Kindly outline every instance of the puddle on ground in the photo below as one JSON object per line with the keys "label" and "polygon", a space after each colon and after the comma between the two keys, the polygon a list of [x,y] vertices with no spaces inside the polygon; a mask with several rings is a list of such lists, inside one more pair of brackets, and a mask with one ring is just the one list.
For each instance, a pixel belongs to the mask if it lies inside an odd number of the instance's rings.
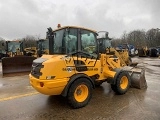
{"label": "puddle on ground", "polygon": [[107,83],[107,82],[105,82],[101,85],[104,91],[105,96],[106,95],[110,95],[108,94],[112,91],[111,88],[110,84]]}

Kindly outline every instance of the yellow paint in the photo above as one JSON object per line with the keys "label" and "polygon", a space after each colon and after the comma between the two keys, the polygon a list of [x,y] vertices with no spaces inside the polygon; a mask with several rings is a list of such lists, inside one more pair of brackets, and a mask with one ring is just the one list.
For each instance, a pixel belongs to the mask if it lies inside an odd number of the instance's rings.
{"label": "yellow paint", "polygon": [[[69,79],[69,78],[58,79],[46,80],[40,80],[35,78],[31,75],[29,75],[30,79],[30,83],[32,86],[34,88],[39,92],[46,95],[59,95],[61,94]],[[40,85],[40,83],[43,83],[43,86]]]}
{"label": "yellow paint", "polygon": [[105,70],[104,69],[103,73],[107,79],[108,77],[113,78],[114,78],[114,77],[116,73],[117,72]]}
{"label": "yellow paint", "polygon": [[24,48],[24,51],[27,53],[32,53],[33,58],[34,57],[37,57],[38,52],[37,54],[37,48],[35,47],[27,47],[29,48]]}
{"label": "yellow paint", "polygon": [[[39,79],[36,78],[30,74],[29,76],[30,80],[30,83],[34,89],[35,89],[39,92],[46,95],[60,95],[64,89],[70,79],[70,77],[74,75],[79,73],[83,73],[87,75],[88,76],[92,76],[98,74],[99,76],[100,77],[96,79],[99,80],[103,80],[108,78],[109,77],[114,78],[116,72],[112,70],[115,68],[119,68],[120,67],[120,63],[118,60],[116,61],[111,58],[105,54],[101,54],[101,59],[96,61],[96,59],[92,59],[88,58],[89,59],[83,58],[79,58],[78,59],[79,60],[84,62],[87,66],[87,70],[85,71],[77,71],[76,69],[73,61],[77,59],[78,58],[75,57],[66,57],[63,55],[43,55],[42,58],[47,58],[48,60],[42,63],[44,66],[41,70],[42,75],[39,78]],[[79,99],[83,99],[78,96],[75,98]],[[46,79],[50,77],[52,79]]]}
{"label": "yellow paint", "polygon": [[127,49],[121,50],[117,50],[114,48],[110,48],[110,52],[114,52],[114,56],[115,54],[116,58],[117,56],[120,61],[121,66],[128,66],[126,65],[130,64],[128,50]]}
{"label": "yellow paint", "polygon": [[89,92],[88,91],[88,87],[84,84],[82,84],[78,86],[77,87],[74,93],[74,97],[76,101],[81,102],[85,101],[87,99]]}
{"label": "yellow paint", "polygon": [[0,102],[14,99],[24,97],[38,94],[38,92],[33,92],[31,93],[25,94],[13,96],[9,97],[3,98],[0,99]]}
{"label": "yellow paint", "polygon": [[69,77],[73,75],[74,73],[75,75],[75,71],[73,70],[69,72],[70,71],[63,70],[66,68],[74,65],[73,60],[71,60],[73,61],[69,63],[71,64],[66,65],[66,61],[63,59],[65,59],[64,56],[60,55],[54,55],[56,56],[50,55],[45,55],[41,57],[46,58],[48,58],[48,60],[44,62],[43,61],[44,68],[41,69],[41,73],[43,73],[41,77],[40,75],[40,79],[43,80],[45,80],[47,76],[55,76],[54,80],[55,82],[55,79],[61,79]]}
{"label": "yellow paint", "polygon": [[124,75],[121,79],[120,84],[120,86],[122,89],[126,89],[128,85],[128,78],[125,76]]}

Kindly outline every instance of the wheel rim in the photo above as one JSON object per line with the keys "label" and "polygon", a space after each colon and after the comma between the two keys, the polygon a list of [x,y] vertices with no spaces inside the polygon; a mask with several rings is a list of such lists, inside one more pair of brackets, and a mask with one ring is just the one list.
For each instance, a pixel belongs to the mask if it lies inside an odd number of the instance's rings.
{"label": "wheel rim", "polygon": [[88,87],[85,85],[79,85],[76,89],[74,93],[74,98],[77,100],[75,101],[81,102],[85,101],[88,96]]}
{"label": "wheel rim", "polygon": [[122,89],[126,89],[128,85],[128,78],[125,76],[124,75],[121,79],[120,84],[120,86]]}

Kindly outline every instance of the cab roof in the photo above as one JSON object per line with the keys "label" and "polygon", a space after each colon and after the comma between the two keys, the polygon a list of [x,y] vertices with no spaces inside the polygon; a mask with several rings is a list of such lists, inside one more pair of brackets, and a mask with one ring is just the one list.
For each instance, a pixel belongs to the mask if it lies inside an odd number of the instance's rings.
{"label": "cab roof", "polygon": [[86,28],[77,26],[64,26],[62,27],[61,27],[57,29],[53,30],[53,32],[56,31],[66,28],[78,28],[91,31],[95,33],[96,33],[96,31],[91,29]]}

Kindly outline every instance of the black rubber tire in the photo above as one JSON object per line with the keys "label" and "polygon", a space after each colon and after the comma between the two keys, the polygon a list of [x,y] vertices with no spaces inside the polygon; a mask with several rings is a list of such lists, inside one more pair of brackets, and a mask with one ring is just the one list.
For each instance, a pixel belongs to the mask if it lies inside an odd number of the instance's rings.
{"label": "black rubber tire", "polygon": [[[128,73],[129,72],[123,71],[122,72],[121,71],[117,77],[116,82],[115,84],[111,84],[111,87],[113,91],[117,94],[121,95],[126,93],[127,92],[129,88],[131,83],[130,77]],[[124,77],[125,75],[128,81],[128,83],[126,87],[124,88],[126,89],[122,89],[121,86],[121,78]]]}
{"label": "black rubber tire", "polygon": [[[89,102],[92,96],[92,93],[93,87],[90,81],[86,78],[80,78],[76,80],[71,84],[71,85],[68,92],[67,96],[68,102],[72,108],[77,109],[75,108],[80,108],[86,106]],[[74,96],[74,93],[79,85],[85,85],[88,89],[88,95],[86,99],[82,102],[77,101]]]}

